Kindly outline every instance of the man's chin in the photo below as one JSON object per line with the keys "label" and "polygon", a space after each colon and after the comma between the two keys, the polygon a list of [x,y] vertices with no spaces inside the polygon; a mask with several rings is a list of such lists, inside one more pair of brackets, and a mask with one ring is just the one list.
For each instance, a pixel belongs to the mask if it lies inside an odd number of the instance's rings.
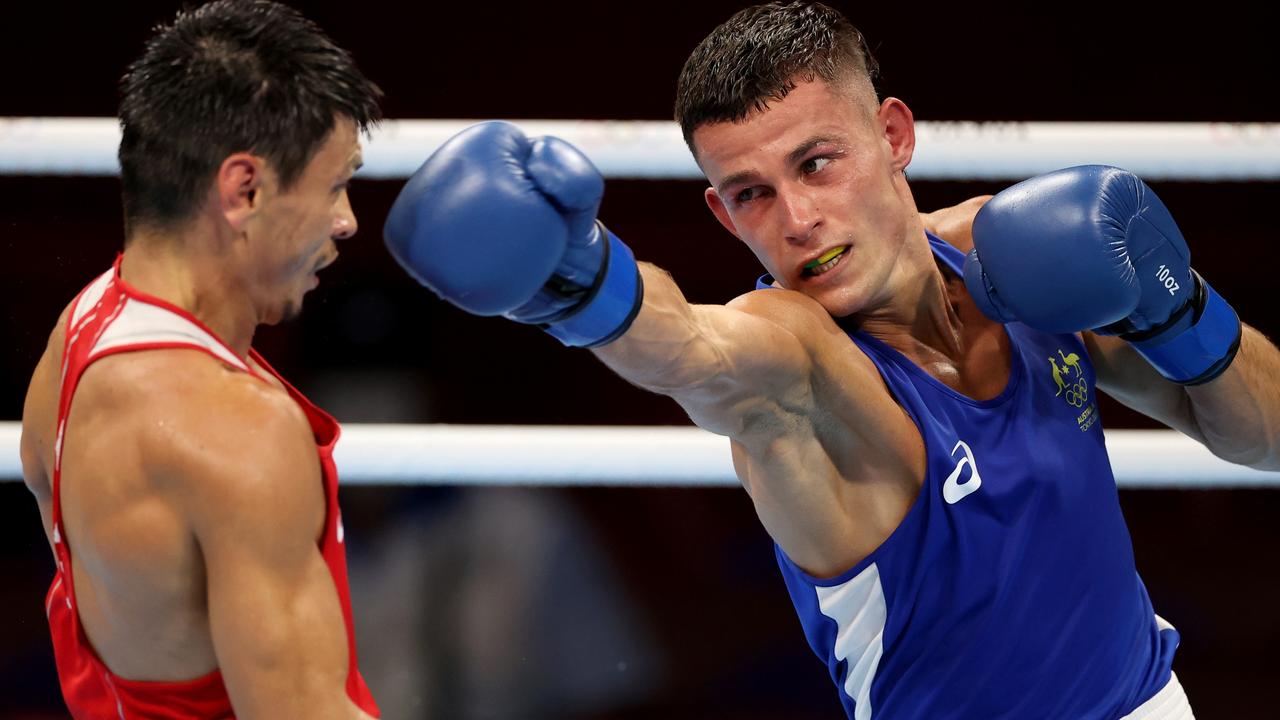
{"label": "man's chin", "polygon": [[292,302],[286,303],[281,312],[281,322],[287,322],[295,319],[301,315],[302,309],[302,304],[300,301],[296,303]]}
{"label": "man's chin", "polygon": [[301,300],[297,301],[290,300],[283,303],[277,310],[260,321],[260,325],[273,326],[288,322],[293,320],[300,316],[302,308]]}
{"label": "man's chin", "polygon": [[804,293],[820,304],[834,319],[846,318],[856,314],[862,309],[862,305],[857,298],[849,297],[847,292],[826,292],[824,293]]}

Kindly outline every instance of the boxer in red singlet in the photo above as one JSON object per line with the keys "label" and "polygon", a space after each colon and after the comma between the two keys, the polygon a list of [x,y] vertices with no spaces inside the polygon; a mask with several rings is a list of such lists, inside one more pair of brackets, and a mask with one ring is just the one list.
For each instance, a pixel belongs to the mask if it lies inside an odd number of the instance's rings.
{"label": "boxer in red singlet", "polygon": [[36,497],[57,567],[46,603],[62,690],[72,715],[79,718],[377,718],[379,711],[357,669],[333,453],[339,426],[276,374],[250,346],[256,327],[295,316],[318,271],[337,257],[336,243],[357,231],[346,184],[361,163],[360,133],[379,118],[379,91],[319,29],[286,6],[247,0],[215,3],[182,14],[157,33],[122,81],[120,154],[126,226],[125,249],[113,266],[86,287],[62,313],[32,379],[24,410],[21,450],[26,482]]}

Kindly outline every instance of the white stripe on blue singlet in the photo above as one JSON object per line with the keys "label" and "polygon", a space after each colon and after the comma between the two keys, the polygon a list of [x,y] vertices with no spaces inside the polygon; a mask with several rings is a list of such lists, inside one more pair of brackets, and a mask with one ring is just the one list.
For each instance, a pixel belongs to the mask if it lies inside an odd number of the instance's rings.
{"label": "white stripe on blue singlet", "polygon": [[873,717],[870,696],[871,686],[883,651],[882,638],[887,616],[886,604],[877,566],[873,563],[850,580],[835,586],[815,588],[819,606],[823,614],[837,623],[837,633],[834,648],[836,659],[847,662],[846,677],[843,686],[845,691],[855,702],[854,720],[869,720]]}

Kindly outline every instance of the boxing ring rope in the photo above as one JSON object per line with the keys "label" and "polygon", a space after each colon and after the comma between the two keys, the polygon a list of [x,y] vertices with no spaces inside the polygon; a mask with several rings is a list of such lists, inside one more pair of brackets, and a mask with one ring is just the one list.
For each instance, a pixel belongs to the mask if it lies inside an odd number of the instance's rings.
{"label": "boxing ring rope", "polygon": [[[487,485],[737,487],[726,439],[693,427],[533,426],[346,424],[334,455],[344,485]],[[1276,487],[1280,475],[1232,465],[1211,455],[1203,446],[1175,432],[1162,430],[1107,430],[1106,440],[1118,486],[1123,488],[1196,489]],[[17,480],[21,474],[18,446],[21,426],[15,422],[0,423],[0,480]]]}
{"label": "boxing ring rope", "polygon": [[[1280,180],[1280,123],[1179,123],[917,122],[917,149],[908,173],[915,180],[1014,180],[1072,165],[1099,163],[1124,167],[1149,180],[1169,179],[1217,181]],[[0,117],[0,175],[115,175],[119,129],[115,118]],[[607,178],[702,179],[673,122],[516,120],[531,135],[556,135],[577,145],[589,155]],[[474,120],[387,120],[367,140],[361,177],[378,179],[405,178],[443,141]]]}
{"label": "boxing ring rope", "polygon": [[[381,425],[347,424],[335,455],[343,482],[349,485],[402,484],[608,486],[737,486],[726,439],[691,427],[628,427]],[[930,122],[917,122],[917,149],[909,171],[913,180],[1014,180],[1069,165],[1099,163],[1122,166],[1148,179],[1215,181],[1280,180],[1280,123],[1184,123]],[[115,118],[26,118],[0,118],[0,175],[116,175],[119,129]],[[1280,477],[1221,461],[1196,442],[1172,431],[1110,430],[1106,437],[1117,482],[1123,488],[1211,488],[1276,487]],[[702,179],[676,127],[672,122],[516,120],[530,135],[555,135],[582,147],[607,178]],[[363,178],[405,178],[443,141],[474,120],[387,120],[365,142]],[[20,478],[18,422],[0,423],[0,482]]]}

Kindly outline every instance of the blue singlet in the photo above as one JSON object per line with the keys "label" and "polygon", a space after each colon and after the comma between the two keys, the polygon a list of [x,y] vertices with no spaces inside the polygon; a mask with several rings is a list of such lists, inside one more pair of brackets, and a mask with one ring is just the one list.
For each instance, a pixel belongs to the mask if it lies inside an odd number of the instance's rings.
{"label": "blue singlet", "polygon": [[[1050,335],[1013,322],[1006,326],[1013,347],[1008,387],[997,397],[980,403],[951,390],[884,343],[855,329],[848,336],[876,365],[887,386],[918,427],[926,449],[928,470],[919,496],[897,529],[866,559],[834,579],[813,579],[776,547],[776,555],[811,648],[827,665],[847,714],[855,720],[1095,720],[1114,720],[1134,709],[1169,681],[1177,631],[1158,627],[1148,595],[1138,575],[1095,404],[1095,375],[1085,348],[1075,335]],[[962,253],[930,235],[936,258],[961,276]]]}

